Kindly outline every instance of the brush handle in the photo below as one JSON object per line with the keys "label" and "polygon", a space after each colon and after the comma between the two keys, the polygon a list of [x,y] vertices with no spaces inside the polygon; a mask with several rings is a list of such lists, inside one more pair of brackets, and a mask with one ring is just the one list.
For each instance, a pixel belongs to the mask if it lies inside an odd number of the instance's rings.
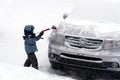
{"label": "brush handle", "polygon": [[43,32],[50,30],[50,28],[47,29],[40,31]]}

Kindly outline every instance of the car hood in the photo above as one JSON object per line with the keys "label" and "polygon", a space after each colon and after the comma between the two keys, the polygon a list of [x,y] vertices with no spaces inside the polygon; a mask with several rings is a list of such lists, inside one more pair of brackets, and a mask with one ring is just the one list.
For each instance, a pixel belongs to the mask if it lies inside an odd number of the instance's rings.
{"label": "car hood", "polygon": [[70,35],[80,36],[91,37],[107,38],[111,38],[120,39],[120,24],[108,23],[95,22],[89,21],[81,21],[77,22],[79,21],[75,21],[69,20],[68,22],[68,20],[64,22],[61,22],[60,27],[59,27],[61,32],[63,32]]}

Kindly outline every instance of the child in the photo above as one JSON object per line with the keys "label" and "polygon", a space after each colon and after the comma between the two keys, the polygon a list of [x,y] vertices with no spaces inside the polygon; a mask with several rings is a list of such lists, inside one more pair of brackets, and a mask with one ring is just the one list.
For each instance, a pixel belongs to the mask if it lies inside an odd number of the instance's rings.
{"label": "child", "polygon": [[24,64],[25,67],[30,67],[31,64],[33,68],[38,69],[38,62],[36,57],[35,52],[39,50],[37,49],[36,45],[36,41],[38,41],[44,33],[44,31],[41,31],[37,37],[33,31],[34,31],[34,26],[32,25],[26,25],[24,29],[24,35],[26,36],[23,36],[25,48],[25,50],[27,54],[27,59]]}

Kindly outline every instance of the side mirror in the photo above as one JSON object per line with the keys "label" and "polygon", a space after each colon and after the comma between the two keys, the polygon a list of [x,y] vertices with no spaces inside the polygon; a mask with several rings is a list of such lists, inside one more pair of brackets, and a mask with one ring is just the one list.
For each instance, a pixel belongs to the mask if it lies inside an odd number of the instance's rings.
{"label": "side mirror", "polygon": [[63,14],[63,19],[66,19],[68,17],[69,13],[67,13],[67,12]]}

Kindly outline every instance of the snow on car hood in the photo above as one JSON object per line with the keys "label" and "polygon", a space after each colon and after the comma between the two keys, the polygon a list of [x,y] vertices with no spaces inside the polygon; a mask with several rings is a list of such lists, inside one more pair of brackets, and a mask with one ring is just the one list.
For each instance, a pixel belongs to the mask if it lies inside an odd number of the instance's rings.
{"label": "snow on car hood", "polygon": [[[93,37],[112,38],[118,38],[119,40],[120,34],[120,14],[119,16],[120,12],[120,1],[118,0],[79,0],[81,1],[77,3],[79,4],[75,6],[69,15],[65,20],[64,22],[66,23],[62,23],[62,26],[65,26],[65,27],[63,27],[64,29],[65,30],[61,29],[66,32],[65,33],[77,35],[79,34],[81,36]],[[66,27],[68,28],[64,28]]]}
{"label": "snow on car hood", "polygon": [[66,33],[67,34],[79,36],[78,35],[80,36],[91,37],[108,38],[111,38],[120,39],[120,24],[118,24],[110,23],[112,24],[108,23],[110,24],[106,23],[97,22],[87,21],[75,21],[68,19],[70,20],[65,21],[60,23],[59,27],[59,31],[62,32]]}

